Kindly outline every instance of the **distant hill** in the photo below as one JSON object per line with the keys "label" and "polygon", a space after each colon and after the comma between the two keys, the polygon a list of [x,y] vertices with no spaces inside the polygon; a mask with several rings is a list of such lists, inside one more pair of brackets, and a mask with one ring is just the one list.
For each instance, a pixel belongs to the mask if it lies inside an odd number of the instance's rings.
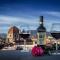
{"label": "distant hill", "polygon": [[5,33],[0,33],[0,37],[5,38],[7,37],[7,34]]}
{"label": "distant hill", "polygon": [[[29,30],[29,31],[31,34],[32,35],[37,35],[37,30]],[[51,33],[50,32],[46,32],[47,37],[48,36],[51,36]]]}
{"label": "distant hill", "polygon": [[37,30],[30,30],[31,35],[37,35]]}
{"label": "distant hill", "polygon": [[52,36],[50,32],[46,32],[47,37],[48,36]]}

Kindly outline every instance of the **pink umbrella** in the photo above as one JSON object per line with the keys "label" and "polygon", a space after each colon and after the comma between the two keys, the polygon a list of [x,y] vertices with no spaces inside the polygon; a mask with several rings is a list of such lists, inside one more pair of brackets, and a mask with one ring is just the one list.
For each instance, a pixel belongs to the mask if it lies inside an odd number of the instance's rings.
{"label": "pink umbrella", "polygon": [[44,54],[44,51],[41,47],[35,46],[32,48],[32,55],[35,56],[40,56]]}

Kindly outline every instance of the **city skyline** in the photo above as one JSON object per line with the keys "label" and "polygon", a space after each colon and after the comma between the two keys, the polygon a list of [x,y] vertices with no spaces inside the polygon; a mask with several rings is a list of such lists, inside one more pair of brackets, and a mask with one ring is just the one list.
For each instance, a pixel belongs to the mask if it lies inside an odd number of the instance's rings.
{"label": "city skyline", "polygon": [[39,24],[39,16],[42,16],[40,15],[44,16],[44,24],[47,29],[47,31],[50,31],[52,23],[59,23],[60,21],[60,7],[59,9],[60,5],[60,2],[59,4],[60,1],[58,0],[58,1],[56,0],[4,0],[0,1],[0,32],[4,33],[8,33],[7,32],[10,27],[11,26],[15,25],[16,26],[20,29],[24,29],[25,27],[26,31],[28,29],[32,30],[31,29],[33,30],[38,28]]}

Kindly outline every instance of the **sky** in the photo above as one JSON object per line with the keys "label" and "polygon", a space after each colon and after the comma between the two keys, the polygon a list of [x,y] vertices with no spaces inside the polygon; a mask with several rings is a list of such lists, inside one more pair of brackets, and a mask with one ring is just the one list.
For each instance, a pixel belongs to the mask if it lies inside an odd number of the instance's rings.
{"label": "sky", "polygon": [[53,23],[60,23],[60,1],[58,0],[0,0],[0,33],[7,33],[8,29],[12,26],[17,26],[19,29],[24,30],[22,29],[29,30],[36,30],[38,28],[39,24],[39,20],[40,20],[39,16],[43,16],[44,18],[44,26],[46,27],[47,31],[50,31]]}

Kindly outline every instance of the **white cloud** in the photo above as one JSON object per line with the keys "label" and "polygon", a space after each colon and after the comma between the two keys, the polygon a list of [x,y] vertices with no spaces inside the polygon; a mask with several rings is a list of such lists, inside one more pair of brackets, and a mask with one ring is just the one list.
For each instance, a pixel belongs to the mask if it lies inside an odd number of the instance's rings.
{"label": "white cloud", "polygon": [[33,29],[35,29],[36,24],[37,26],[39,22],[39,20],[37,19],[29,18],[31,19],[27,18],[19,17],[8,16],[0,15],[0,29],[3,33],[3,29],[4,31],[8,31],[6,30],[13,25],[14,25],[21,29],[23,28],[28,29],[32,29],[32,27],[34,27]]}
{"label": "white cloud", "polygon": [[52,15],[50,16],[60,17],[60,12],[54,11],[45,11],[41,13],[49,15]]}
{"label": "white cloud", "polygon": [[0,16],[1,23],[0,21],[1,25],[2,24],[6,23],[4,24],[16,24],[20,23],[31,24],[37,24],[39,22],[35,19],[30,19],[32,20],[25,18],[21,17],[17,17],[7,16]]}
{"label": "white cloud", "polygon": [[[8,28],[8,26],[10,26],[10,25],[17,25],[17,27],[21,28],[22,27],[26,28],[26,25],[28,29],[36,29],[38,26],[39,25],[39,18],[33,16],[30,16],[29,18],[26,17],[26,18],[25,17],[4,16],[4,15],[0,15],[0,26],[3,26],[3,27],[1,27],[2,30],[3,28],[5,29],[4,27],[7,26],[6,29]],[[60,12],[55,12],[55,11],[42,11],[41,14],[46,18],[44,18],[44,23],[47,29],[47,30],[50,30],[51,28],[52,23],[60,22],[60,21],[56,21],[59,20],[60,17]],[[57,17],[58,19],[55,20],[52,20],[55,19]],[[39,15],[40,13],[37,14]],[[51,16],[54,16],[54,17]],[[51,17],[49,18],[49,17]],[[56,17],[54,18],[54,17]],[[7,26],[7,25],[9,25]],[[48,18],[47,17],[48,17]],[[51,19],[50,18],[51,18]],[[52,18],[53,18],[53,19]]]}

